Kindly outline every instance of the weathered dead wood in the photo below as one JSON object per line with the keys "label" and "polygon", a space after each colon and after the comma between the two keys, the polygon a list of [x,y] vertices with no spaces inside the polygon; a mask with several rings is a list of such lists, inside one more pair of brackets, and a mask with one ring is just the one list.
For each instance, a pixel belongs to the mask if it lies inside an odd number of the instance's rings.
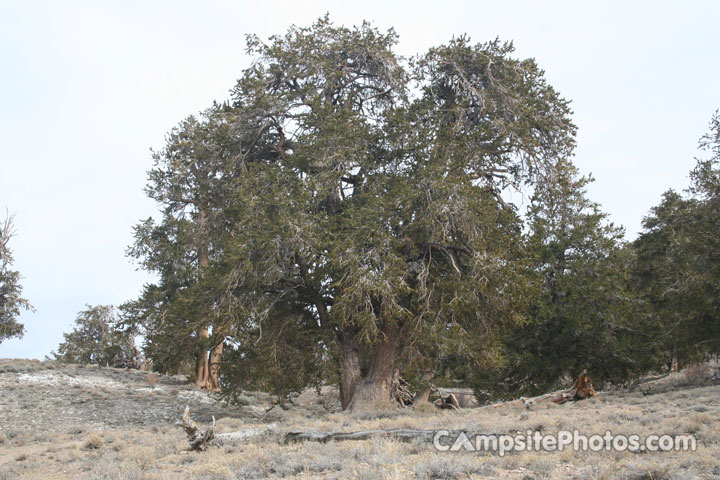
{"label": "weathered dead wood", "polygon": [[453,393],[448,394],[447,396],[443,396],[443,395],[439,393],[440,398],[434,403],[437,408],[442,409],[447,409],[458,410],[461,408],[459,403],[457,399]]}
{"label": "weathered dead wood", "polygon": [[554,403],[562,404],[568,401],[576,401],[585,399],[596,396],[596,394],[590,378],[586,369],[584,369],[576,381],[573,387],[552,400]]}
{"label": "weathered dead wood", "polygon": [[411,406],[415,397],[415,393],[410,390],[411,388],[410,384],[406,381],[396,372],[394,375],[392,386],[392,396],[394,401],[399,405],[403,407]]}
{"label": "weathered dead wood", "polygon": [[268,426],[265,430],[253,429],[238,430],[233,432],[218,434],[214,433],[215,420],[214,416],[212,425],[202,432],[195,422],[190,417],[190,408],[186,406],[182,420],[179,424],[185,431],[188,437],[188,442],[192,449],[198,451],[206,451],[209,445],[217,446],[234,443],[247,438],[273,432],[274,425]]}
{"label": "weathered dead wood", "polygon": [[[212,432],[216,421],[213,417],[213,424],[204,432],[200,432],[200,428],[190,417],[189,407],[186,406],[181,425],[187,433],[190,446],[195,450],[200,451],[207,450],[209,446],[220,446],[234,443],[252,437],[266,435],[276,440],[283,439],[284,443],[307,441],[311,441],[324,443],[334,441],[364,440],[376,438],[390,438],[404,442],[417,441],[432,442],[439,430],[411,429],[383,429],[352,432],[295,431],[288,432],[281,436],[275,429],[275,425],[269,425],[265,430],[249,429],[219,434]],[[500,434],[455,430],[444,430],[443,437],[451,440],[456,438],[463,432],[468,438],[477,435],[496,435]]]}
{"label": "weathered dead wood", "polygon": [[514,400],[498,403],[488,406],[494,408],[518,404],[522,404],[527,408],[541,402],[549,400],[554,403],[559,404],[563,404],[569,401],[577,401],[596,396],[596,394],[590,378],[588,375],[587,370],[583,370],[575,382],[572,388],[565,390],[560,390],[529,398],[523,397]]}
{"label": "weathered dead wood", "polygon": [[190,411],[188,406],[186,406],[181,425],[188,437],[188,442],[193,450],[202,451],[206,450],[208,448],[208,444],[214,437],[215,418],[213,416],[213,424],[202,433],[197,425],[190,417]]}
{"label": "weathered dead wood", "polygon": [[474,408],[480,405],[472,388],[450,387],[437,387],[436,389],[439,394],[446,395],[453,394],[457,400],[460,408]]}
{"label": "weathered dead wood", "polygon": [[[325,443],[332,441],[366,440],[376,438],[390,438],[405,442],[414,441],[423,441],[432,442],[438,430],[412,429],[381,429],[377,430],[373,430],[353,432],[337,432],[305,431],[289,432],[284,435],[284,443],[304,441],[311,441]],[[493,433],[486,433],[465,431],[447,430],[447,438],[456,438],[461,432],[470,437],[476,435],[498,435]]]}

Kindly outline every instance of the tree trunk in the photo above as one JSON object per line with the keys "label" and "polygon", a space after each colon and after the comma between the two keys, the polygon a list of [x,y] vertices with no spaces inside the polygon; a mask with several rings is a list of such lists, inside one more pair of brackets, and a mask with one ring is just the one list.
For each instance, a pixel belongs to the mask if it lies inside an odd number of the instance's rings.
{"label": "tree trunk", "polygon": [[[196,388],[201,389],[207,388],[206,387],[209,376],[209,362],[208,353],[205,347],[198,345],[198,350],[196,356],[196,379],[195,384]],[[205,327],[198,331],[198,340],[201,345],[208,338],[209,334],[208,327]]]}
{"label": "tree trunk", "polygon": [[351,411],[363,411],[389,408],[391,400],[392,381],[400,337],[399,327],[392,325],[382,325],[380,332],[380,337],[373,347],[369,362],[367,373],[355,385],[348,408]]}
{"label": "tree trunk", "polygon": [[215,391],[220,390],[219,381],[219,371],[221,363],[224,344],[224,337],[223,341],[214,347],[210,353],[209,366],[209,376],[208,380],[209,384],[209,389]]}
{"label": "tree trunk", "polygon": [[[200,236],[198,240],[198,277],[202,279],[209,264],[209,242],[207,237],[206,220],[206,212],[200,207],[198,222],[199,224]],[[207,389],[210,372],[209,371],[209,363],[208,352],[205,347],[199,345],[196,360],[196,380],[195,385],[197,389]],[[198,331],[198,340],[201,345],[209,336],[209,326],[206,325]]]}
{"label": "tree trunk", "polygon": [[340,396],[341,408],[344,410],[348,408],[354,392],[356,384],[362,377],[363,363],[363,353],[361,345],[358,344],[355,329],[345,329],[338,334],[341,347],[340,372]]}

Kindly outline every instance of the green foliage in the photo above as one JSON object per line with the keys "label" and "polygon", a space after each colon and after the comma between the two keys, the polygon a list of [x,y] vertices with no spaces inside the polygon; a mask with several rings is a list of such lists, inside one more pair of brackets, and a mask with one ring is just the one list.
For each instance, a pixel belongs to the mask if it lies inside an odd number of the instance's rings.
{"label": "green foliage", "polygon": [[[513,44],[496,41],[476,45],[463,36],[407,62],[392,51],[398,39],[394,31],[381,32],[366,23],[352,28],[334,26],[326,16],[309,27],[295,27],[265,43],[255,36],[248,39],[248,51],[257,58],[235,85],[232,105],[216,106],[197,120],[189,119],[172,132],[150,175],[149,195],[164,207],[162,223],[149,220],[138,225],[130,253],[161,278],[147,287],[141,298],[124,306],[126,322],[145,327],[148,353],[168,366],[178,363],[166,351],[192,351],[194,331],[206,324],[228,337],[234,372],[226,375],[235,384],[262,386],[279,392],[330,378],[327,361],[341,361],[341,342],[357,343],[360,357],[367,360],[374,345],[387,339],[382,332],[396,328],[400,333],[398,367],[419,373],[488,363],[500,329],[524,322],[531,289],[522,247],[522,223],[515,206],[507,202],[505,192],[536,184],[556,158],[565,158],[573,150],[575,130],[568,105],[546,81],[534,61],[513,59]],[[208,250],[206,266],[201,262],[203,248]]]}
{"label": "green foliage", "polygon": [[26,299],[22,297],[22,287],[20,283],[20,272],[11,269],[13,261],[12,251],[9,246],[9,241],[14,235],[12,216],[8,216],[0,225],[0,342],[6,339],[16,337],[22,337],[24,333],[24,326],[16,320],[22,310],[32,310],[32,307]]}
{"label": "green foliage", "polygon": [[574,377],[586,367],[597,381],[620,382],[647,367],[648,341],[634,325],[637,303],[629,286],[629,252],[622,247],[623,230],[608,223],[597,205],[586,198],[585,188],[592,178],[580,177],[576,168],[568,160],[558,160],[535,190],[528,213],[529,232],[525,241],[533,278],[538,289],[528,308],[528,323],[517,329],[511,329],[504,335],[501,354],[493,367],[478,372],[475,376],[476,387],[481,396],[500,396],[541,393],[555,386],[564,377]]}
{"label": "green foliage", "polygon": [[126,368],[138,368],[141,362],[140,355],[134,344],[134,337],[129,333],[123,332],[114,328],[118,320],[113,306],[92,306],[88,305],[86,310],[80,312],[76,319],[74,328],[72,332],[63,334],[65,341],[59,345],[57,353],[52,352],[56,360],[67,363],[88,364]]}
{"label": "green foliage", "polygon": [[223,390],[231,394],[249,390],[267,391],[282,399],[292,392],[301,392],[307,385],[318,385],[335,380],[329,352],[324,349],[315,329],[308,330],[308,311],[287,311],[282,318],[274,317],[258,324],[256,329],[248,329],[242,339],[233,336],[234,341],[227,344],[223,355],[225,366],[223,370],[222,382]]}
{"label": "green foliage", "polygon": [[645,319],[656,335],[656,348],[669,366],[676,359],[682,363],[703,358],[720,352],[720,241],[720,116],[717,112],[711,120],[709,132],[700,139],[700,148],[710,154],[709,158],[698,159],[696,166],[690,173],[691,185],[684,196],[672,191],[665,192],[661,201],[643,221],[644,231],[634,243],[637,257],[636,272],[638,290],[646,301]]}
{"label": "green foliage", "polygon": [[198,338],[198,331],[211,325],[221,313],[217,306],[220,301],[212,289],[212,279],[204,279],[210,261],[219,257],[221,252],[221,239],[225,232],[227,223],[226,214],[232,207],[228,205],[234,176],[239,174],[238,164],[229,158],[236,150],[237,135],[227,123],[222,106],[216,105],[196,117],[188,117],[168,134],[166,148],[153,154],[155,166],[148,174],[147,194],[161,205],[163,216],[158,224],[151,217],[135,226],[135,241],[127,253],[139,261],[142,267],[158,275],[158,282],[146,285],[140,297],[121,306],[123,326],[143,332],[146,343],[144,350],[159,372],[175,372],[187,366],[189,354],[206,350],[219,340]]}
{"label": "green foliage", "polygon": [[[351,331],[365,346],[380,340],[382,326],[399,325],[407,348],[403,368],[439,350],[460,352],[473,358],[486,349],[498,325],[522,320],[519,309],[527,286],[517,250],[521,224],[514,207],[503,202],[502,190],[533,181],[553,157],[566,155],[572,148],[574,131],[566,102],[545,82],[533,61],[511,59],[512,46],[497,41],[473,46],[465,37],[433,50],[406,66],[392,51],[396,39],[393,31],[382,34],[366,25],[353,29],[335,27],[323,18],[310,28],[294,28],[284,37],[272,37],[268,45],[253,37],[249,50],[260,57],[237,83],[234,107],[263,113],[262,123],[282,154],[270,157],[257,156],[237,190],[238,205],[230,252],[236,299],[248,312],[263,312],[257,322],[272,322],[290,305],[308,312],[307,327],[337,333]],[[420,87],[410,88],[411,79]]]}

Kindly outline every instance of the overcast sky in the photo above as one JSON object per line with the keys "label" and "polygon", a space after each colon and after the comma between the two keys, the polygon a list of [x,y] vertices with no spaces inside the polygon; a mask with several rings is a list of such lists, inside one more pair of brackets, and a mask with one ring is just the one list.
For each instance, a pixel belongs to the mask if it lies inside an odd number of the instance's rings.
{"label": "overcast sky", "polygon": [[119,304],[138,295],[146,276],[124,256],[132,237],[132,225],[155,213],[155,206],[143,195],[146,171],[152,166],[149,149],[162,147],[165,133],[183,118],[229,96],[228,91],[251,60],[244,52],[245,34],[256,33],[262,37],[285,32],[289,24],[307,25],[327,11],[336,24],[355,25],[367,19],[383,30],[393,26],[400,36],[399,53],[410,56],[465,32],[476,42],[498,38],[515,41],[518,57],[535,57],[551,84],[570,100],[579,129],[576,162],[583,173],[592,173],[597,181],[589,188],[589,198],[600,203],[615,223],[626,226],[628,239],[636,237],[642,218],[666,190],[686,188],[698,141],[720,101],[720,2],[534,1],[403,2],[241,1],[77,1],[47,2],[0,0],[0,208],[14,214],[17,235],[11,242],[25,294],[38,311],[20,316],[28,331],[23,339],[0,343],[0,357],[42,358],[56,347],[85,304]]}

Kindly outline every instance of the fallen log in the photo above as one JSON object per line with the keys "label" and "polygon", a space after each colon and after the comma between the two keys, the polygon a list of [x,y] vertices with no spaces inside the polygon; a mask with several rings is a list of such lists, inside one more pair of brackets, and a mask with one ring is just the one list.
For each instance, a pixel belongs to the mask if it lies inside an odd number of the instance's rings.
{"label": "fallen log", "polygon": [[404,441],[410,441],[415,439],[432,440],[435,430],[400,429],[382,429],[378,430],[373,430],[353,432],[334,432],[312,431],[303,431],[289,432],[284,435],[284,443],[304,441],[312,441],[324,443],[331,441],[364,440],[375,438],[392,438]]}
{"label": "fallen log", "polygon": [[457,400],[460,408],[475,408],[480,405],[475,396],[475,392],[471,388],[451,387],[436,387],[437,393],[444,396],[451,394],[453,394]]}
{"label": "fallen log", "polygon": [[551,400],[555,403],[562,404],[568,401],[577,401],[596,396],[596,393],[592,384],[586,368],[584,369],[576,381],[572,388],[563,392]]}
{"label": "fallen log", "polygon": [[378,438],[388,438],[405,442],[416,441],[420,441],[433,442],[438,432],[442,432],[443,436],[452,439],[456,439],[462,432],[469,438],[478,435],[497,436],[500,434],[492,433],[473,432],[460,430],[452,430],[402,429],[380,429],[376,430],[372,430],[353,432],[334,432],[312,431],[303,431],[289,432],[284,435],[284,443],[307,441],[311,441],[325,443],[332,441],[340,441],[363,440]]}
{"label": "fallen log", "polygon": [[188,441],[192,449],[198,451],[205,451],[211,446],[220,446],[257,436],[266,435],[277,440],[281,437],[284,443],[310,441],[324,443],[335,441],[366,440],[376,438],[388,438],[405,442],[416,441],[433,442],[438,432],[442,433],[442,440],[454,442],[462,432],[468,438],[478,435],[496,436],[500,434],[457,430],[397,429],[383,429],[352,432],[296,431],[287,432],[283,436],[274,430],[275,425],[270,425],[264,430],[250,429],[218,434],[214,433],[215,420],[213,417],[213,424],[203,432],[190,417],[189,407],[186,406],[182,422],[178,422],[188,435]]}
{"label": "fallen log", "polygon": [[521,404],[528,408],[538,403],[548,400],[557,404],[563,404],[570,401],[577,401],[596,396],[596,393],[586,369],[579,375],[572,388],[565,390],[560,390],[529,398],[523,397],[513,400],[494,404],[486,407],[498,408],[499,407]]}

